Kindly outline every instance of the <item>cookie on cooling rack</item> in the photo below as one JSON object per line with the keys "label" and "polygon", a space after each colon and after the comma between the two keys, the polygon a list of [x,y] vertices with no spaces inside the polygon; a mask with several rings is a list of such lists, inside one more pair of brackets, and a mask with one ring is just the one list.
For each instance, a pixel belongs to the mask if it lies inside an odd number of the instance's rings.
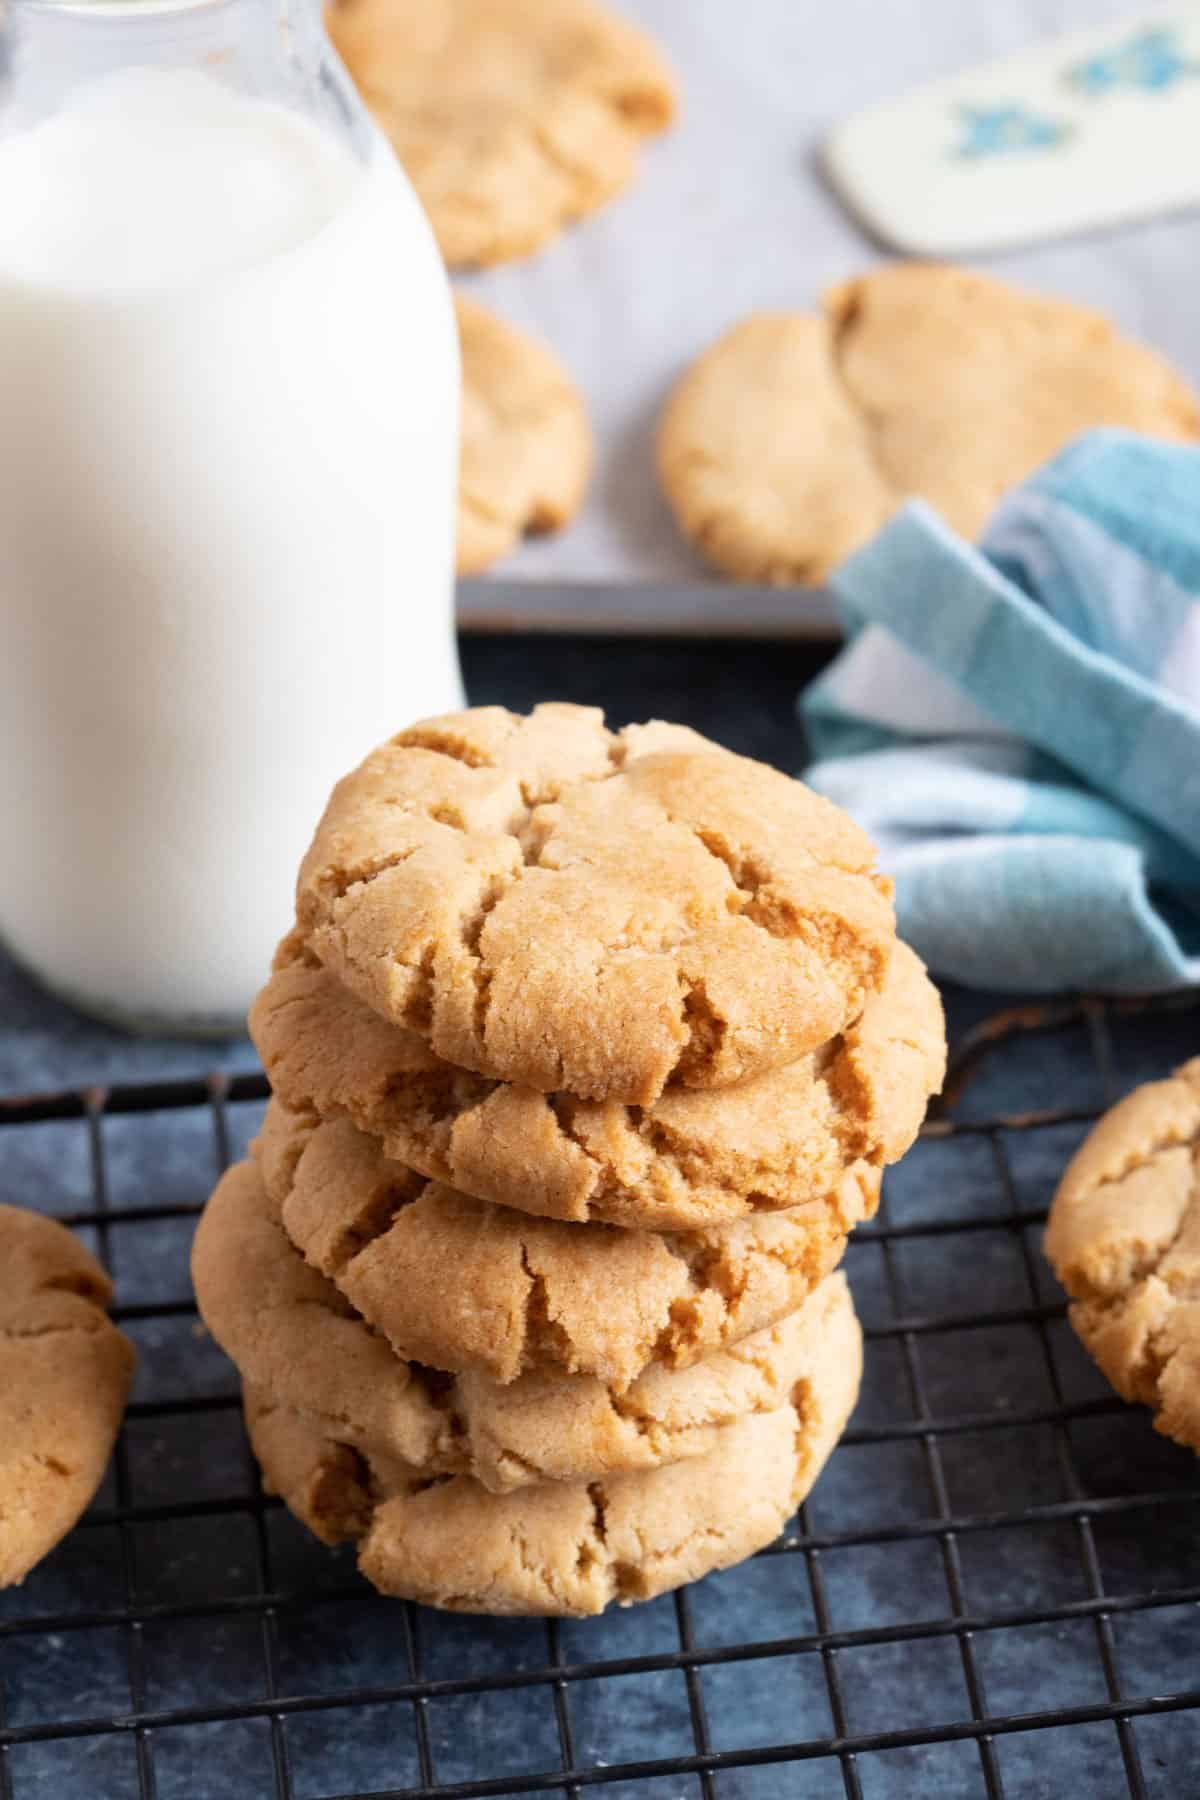
{"label": "cookie on cooling rack", "polygon": [[849,1304],[843,1276],[831,1275],[788,1317],[684,1369],[653,1364],[624,1389],[592,1377],[537,1371],[504,1385],[475,1369],[453,1377],[398,1357],[320,1273],[308,1267],[286,1236],[254,1163],[245,1163],[226,1174],[209,1203],[196,1235],[193,1273],[201,1314],[249,1386],[380,1469],[432,1476],[465,1472],[496,1493],[547,1480],[587,1480],[698,1457],[714,1448],[719,1431],[735,1419],[780,1408],[809,1381]]}
{"label": "cookie on cooling rack", "polygon": [[1155,1428],[1184,1445],[1200,1452],[1200,1060],[1185,1063],[1171,1078],[1138,1088],[1102,1117],[1069,1164],[1052,1203],[1045,1241],[1046,1254],[1072,1299],[1070,1319],[1079,1337],[1122,1397],[1153,1407]]}
{"label": "cookie on cooling rack", "polygon": [[574,517],[582,500],[591,464],[591,432],[581,395],[550,348],[458,293],[455,305],[462,359],[463,386],[458,507],[457,569],[461,575],[480,572],[516,546],[523,536],[558,531]]}
{"label": "cookie on cooling rack", "polygon": [[590,1374],[623,1389],[653,1362],[681,1368],[774,1322],[793,1310],[841,1259],[848,1230],[876,1210],[879,1173],[862,1165],[845,1172],[836,1202],[811,1204],[694,1233],[661,1234],[539,1219],[463,1195],[385,1158],[378,1144],[345,1120],[323,1123],[292,1114],[273,1101],[258,1146],[265,1182],[288,1234],[314,1268],[326,1275],[402,1356],[443,1369],[478,1372],[505,1383],[527,1373]]}
{"label": "cookie on cooling rack", "polygon": [[882,987],[835,1043],[729,1089],[671,1089],[649,1109],[580,1100],[498,1082],[454,1067],[436,1056],[427,1039],[381,1018],[321,966],[284,950],[250,1014],[251,1031],[276,1094],[295,1112],[350,1118],[399,1162],[482,1199],[545,1217],[659,1231],[693,1230],[810,1202],[839,1206],[848,1165],[894,1163],[908,1150],[945,1072],[945,1041],[941,1001],[914,952],[897,943]]}
{"label": "cookie on cooling rack", "polygon": [[93,1497],[103,1477],[124,1412],[135,1360],[132,1346],[106,1315],[112,1285],[101,1266],[67,1229],[55,1221],[17,1207],[0,1204],[0,1588],[18,1582],[69,1532]]}
{"label": "cookie on cooling rack", "polygon": [[962,536],[976,538],[1000,496],[1087,428],[1120,425],[1166,439],[1189,441],[1200,437],[1200,411],[1195,394],[1170,364],[1150,348],[1122,337],[1102,315],[1067,301],[1025,293],[991,277],[944,265],[893,264],[830,290],[821,313],[760,313],[734,326],[686,371],[667,404],[658,436],[662,485],[683,532],[713,564],[740,580],[814,585],[871,536],[907,497],[925,498]]}
{"label": "cookie on cooling rack", "polygon": [[360,1570],[382,1592],[461,1612],[579,1616],[599,1613],[609,1602],[643,1600],[741,1560],[771,1541],[811,1488],[844,1428],[857,1396],[861,1367],[861,1335],[845,1283],[835,1278],[806,1370],[782,1405],[720,1428],[706,1454],[645,1472],[616,1474],[600,1480],[547,1482],[498,1496],[466,1476],[439,1479],[385,1465],[347,1444],[344,1433],[292,1411],[269,1393],[246,1386],[247,1425],[266,1482],[324,1542],[358,1538]]}
{"label": "cookie on cooling rack", "polygon": [[489,264],[528,254],[556,235],[563,226],[600,206],[632,181],[640,142],[666,128],[676,111],[674,81],[661,55],[648,36],[594,0],[335,0],[325,14],[333,42],[415,185],[449,265]]}
{"label": "cookie on cooling rack", "polygon": [[719,1087],[785,1064],[823,1045],[855,1019],[885,976],[895,936],[890,883],[875,870],[873,846],[843,811],[780,772],[722,749],[683,727],[654,724],[609,733],[599,709],[548,703],[524,718],[492,706],[423,721],[381,746],[336,787],[299,871],[296,929],[300,944],[381,1015],[428,1038],[439,1057],[477,1072],[546,1091],[649,1105],[672,1079],[688,1087]]}

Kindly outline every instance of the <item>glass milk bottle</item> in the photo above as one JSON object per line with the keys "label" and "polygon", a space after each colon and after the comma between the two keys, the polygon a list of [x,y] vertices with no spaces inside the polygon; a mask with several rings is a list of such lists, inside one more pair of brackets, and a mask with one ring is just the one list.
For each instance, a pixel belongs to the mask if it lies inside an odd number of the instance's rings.
{"label": "glass milk bottle", "polygon": [[321,31],[318,5],[263,0],[0,0],[0,938],[22,963],[83,1008],[128,1024],[196,1033],[236,1028],[290,919],[294,872],[334,778],[409,719],[462,705],[452,624],[459,364],[449,292],[429,227],[397,162],[368,119]]}

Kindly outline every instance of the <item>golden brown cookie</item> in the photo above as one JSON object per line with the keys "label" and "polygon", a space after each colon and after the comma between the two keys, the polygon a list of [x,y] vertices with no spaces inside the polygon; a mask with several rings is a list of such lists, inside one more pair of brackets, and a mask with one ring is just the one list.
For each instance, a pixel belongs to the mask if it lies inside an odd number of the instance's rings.
{"label": "golden brown cookie", "polygon": [[348,1436],[408,1466],[440,1468],[459,1466],[453,1421],[438,1405],[429,1383],[392,1354],[383,1338],[367,1329],[335,1287],[307,1265],[291,1245],[266,1194],[257,1165],[251,1160],[227,1170],[203,1211],[192,1246],[191,1271],[200,1313],[210,1332],[244,1377]]}
{"label": "golden brown cookie", "polygon": [[548,1091],[649,1105],[672,1079],[690,1087],[718,1087],[790,1062],[841,1032],[883,982],[895,937],[890,883],[875,871],[871,842],[840,809],[776,770],[720,749],[684,728],[653,724],[608,733],[599,709],[550,704],[522,717],[491,706],[420,722],[379,748],[336,786],[298,876],[297,927],[301,944],[378,1013],[429,1038],[439,1057],[483,1074]]}
{"label": "golden brown cookie", "polygon": [[851,1309],[844,1275],[839,1271],[827,1276],[799,1307],[780,1321],[684,1368],[651,1363],[625,1391],[592,1377],[530,1374],[505,1387],[471,1373],[460,1378],[470,1422],[471,1472],[491,1491],[502,1492],[535,1482],[602,1478],[610,1474],[655,1468],[708,1454],[726,1424],[787,1405],[797,1386],[825,1356]]}
{"label": "golden brown cookie", "polygon": [[442,1369],[481,1372],[505,1384],[530,1371],[591,1374],[622,1389],[652,1362],[682,1368],[793,1311],[842,1257],[846,1232],[876,1209],[879,1173],[862,1167],[846,1172],[839,1194],[825,1201],[734,1223],[703,1233],[660,1234],[539,1219],[468,1197],[385,1158],[378,1144],[344,1120],[320,1124],[288,1112],[274,1101],[258,1148],[267,1187],[289,1235],[313,1268],[328,1276],[401,1356]]}
{"label": "golden brown cookie", "polygon": [[847,1164],[895,1162],[909,1148],[944,1074],[945,1042],[940,1000],[915,953],[898,943],[882,987],[838,1040],[783,1067],[722,1090],[671,1088],[650,1108],[581,1101],[497,1082],[456,1068],[437,1057],[426,1038],[382,1019],[318,964],[282,952],[277,969],[251,1009],[251,1031],[276,1093],[291,1110],[350,1118],[399,1162],[482,1199],[543,1216],[658,1230],[706,1228],[745,1215],[837,1196]]}
{"label": "golden brown cookie", "polygon": [[653,1364],[624,1390],[593,1377],[531,1372],[504,1386],[475,1369],[452,1377],[396,1357],[325,1278],[307,1266],[287,1237],[253,1164],[243,1164],[222,1179],[197,1232],[192,1266],[200,1308],[208,1327],[246,1381],[374,1462],[430,1474],[467,1473],[497,1493],[545,1480],[593,1479],[618,1471],[649,1468],[707,1453],[718,1430],[735,1418],[782,1406],[814,1357],[844,1299],[844,1278],[833,1274],[788,1317],[685,1369]]}
{"label": "golden brown cookie", "polygon": [[135,1363],[133,1348],[104,1312],[113,1292],[105,1271],[71,1233],[56,1221],[17,1207],[0,1204],[0,1588],[16,1583],[74,1526],[101,1483],[121,1422]]}
{"label": "golden brown cookie", "polygon": [[645,1472],[617,1474],[600,1481],[548,1482],[498,1497],[464,1476],[442,1480],[378,1465],[342,1437],[290,1411],[272,1394],[246,1387],[247,1424],[266,1484],[325,1542],[360,1539],[359,1566],[379,1591],[456,1611],[581,1616],[650,1597],[743,1559],[772,1540],[811,1488],[844,1428],[857,1396],[861,1367],[861,1336],[846,1287],[838,1283],[809,1362],[783,1405],[723,1427],[705,1455]]}
{"label": "golden brown cookie", "polygon": [[1045,1241],[1046,1254],[1072,1299],[1069,1316],[1076,1332],[1121,1396],[1154,1408],[1156,1429],[1194,1450],[1200,1450],[1200,1060],[1184,1064],[1170,1079],[1145,1085],[1126,1097],[1100,1120],[1067,1167],[1052,1204]]}
{"label": "golden brown cookie", "polygon": [[477,574],[513,548],[524,535],[557,531],[573,518],[582,500],[591,464],[591,433],[580,393],[550,349],[459,293],[455,299],[463,368],[457,564],[459,574]]}
{"label": "golden brown cookie", "polygon": [[673,78],[656,46],[637,28],[592,0],[338,0],[325,15],[336,48],[403,163],[433,224],[443,254],[450,265],[491,264],[527,254],[555,236],[563,226],[600,206],[632,181],[639,142],[669,126],[677,107]]}
{"label": "golden brown cookie", "polygon": [[865,542],[906,497],[924,497],[961,535],[975,539],[1000,497],[1083,430],[1120,425],[1175,441],[1200,437],[1197,398],[1168,362],[1148,347],[1120,336],[1104,316],[1074,303],[1027,293],[987,276],[944,265],[897,264],[830,289],[821,315],[763,312],[732,328],[689,368],[671,396],[660,426],[659,465],[662,484],[683,531],[716,566],[738,579],[784,584],[818,584],[845,556]]}

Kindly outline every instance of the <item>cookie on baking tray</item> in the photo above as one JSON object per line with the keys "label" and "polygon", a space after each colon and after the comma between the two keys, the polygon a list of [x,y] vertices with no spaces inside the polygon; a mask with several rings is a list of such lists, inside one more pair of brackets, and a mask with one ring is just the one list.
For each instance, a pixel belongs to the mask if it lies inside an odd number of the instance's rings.
{"label": "cookie on baking tray", "polygon": [[1045,1239],[1046,1255],[1071,1298],[1070,1320],[1081,1340],[1120,1395],[1153,1408],[1158,1431],[1200,1452],[1200,1057],[1187,1062],[1168,1079],[1139,1087],[1103,1116],[1068,1165],[1052,1204]]}
{"label": "cookie on baking tray", "polygon": [[740,1560],[771,1541],[814,1483],[854,1408],[861,1371],[861,1332],[843,1279],[835,1276],[819,1294],[824,1312],[785,1402],[718,1428],[704,1454],[645,1471],[607,1475],[603,1479],[549,1481],[498,1496],[467,1476],[433,1476],[375,1457],[334,1425],[291,1410],[275,1393],[246,1384],[247,1425],[266,1482],[324,1542],[359,1539],[359,1567],[380,1591],[457,1611],[578,1616],[600,1613],[609,1602],[643,1600]]}
{"label": "cookie on baking tray", "polygon": [[[204,1321],[248,1384],[381,1467],[394,1467],[427,1475],[466,1473],[496,1493],[548,1480],[583,1480],[698,1457],[714,1447],[716,1433],[732,1420],[785,1405],[824,1347],[829,1330],[848,1305],[843,1277],[831,1274],[786,1316],[686,1367],[656,1361],[628,1383],[538,1369],[502,1383],[475,1365],[454,1377],[395,1354],[330,1281],[305,1262],[288,1238],[254,1161],[239,1165],[223,1178],[202,1217],[193,1252],[193,1276]],[[450,1283],[433,1271],[432,1284],[445,1297]],[[425,1279],[424,1269],[407,1272],[409,1289]],[[503,1271],[497,1270],[494,1287],[503,1292]]]}
{"label": "cookie on baking tray", "polygon": [[558,530],[571,520],[581,503],[591,464],[591,433],[580,393],[550,349],[460,293],[455,295],[463,378],[458,517],[457,566],[459,574],[477,574],[517,545],[523,536]]}
{"label": "cookie on baking tray", "polygon": [[656,46],[641,30],[594,0],[334,0],[326,15],[330,36],[374,115],[397,151],[433,224],[441,251],[450,265],[489,264],[528,254],[556,235],[563,226],[600,206],[632,181],[639,143],[669,126],[677,105],[673,78]]}
{"label": "cookie on baking tray", "polygon": [[106,1315],[112,1285],[98,1262],[66,1228],[50,1218],[13,1206],[0,1204],[0,1588],[17,1583],[69,1532],[93,1497],[104,1474],[122,1419],[135,1362],[133,1347]]}
{"label": "cookie on baking tray", "polygon": [[589,1099],[650,1105],[671,1081],[697,1088],[722,1086],[788,1063],[828,1042],[854,1020],[885,977],[895,937],[890,882],[876,872],[871,842],[840,809],[774,769],[721,749],[686,728],[652,724],[608,732],[598,709],[550,703],[523,717],[489,706],[423,721],[381,746],[336,786],[301,867],[297,887],[298,942],[377,1013],[428,1038],[439,1057],[491,1077]]}
{"label": "cookie on baking tray", "polygon": [[775,1321],[796,1307],[842,1257],[847,1231],[876,1209],[879,1173],[861,1166],[846,1171],[837,1199],[697,1233],[662,1234],[542,1220],[465,1196],[385,1158],[377,1143],[343,1120],[320,1124],[289,1115],[276,1100],[269,1111],[259,1150],[268,1192],[287,1232],[310,1264],[330,1278],[400,1355],[443,1369],[480,1372],[505,1383],[528,1371],[591,1374],[622,1388],[653,1362],[680,1368]]}
{"label": "cookie on baking tray", "polygon": [[664,490],[684,533],[712,563],[737,579],[784,584],[816,584],[877,530],[906,497],[923,497],[964,537],[976,538],[1000,497],[1079,433],[1097,426],[1122,426],[1174,441],[1200,438],[1200,412],[1194,393],[1164,357],[1118,333],[1104,316],[1068,301],[1026,293],[990,277],[948,265],[891,265],[830,289],[820,315],[781,312],[754,314],[729,330],[686,371],[667,404],[659,430],[659,470]]}

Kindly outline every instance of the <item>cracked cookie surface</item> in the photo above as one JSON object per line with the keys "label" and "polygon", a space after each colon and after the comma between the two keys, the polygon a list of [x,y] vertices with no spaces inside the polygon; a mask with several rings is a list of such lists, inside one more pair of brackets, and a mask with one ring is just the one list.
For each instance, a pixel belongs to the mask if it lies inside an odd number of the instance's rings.
{"label": "cracked cookie surface", "polygon": [[849,1304],[843,1276],[831,1275],[788,1317],[684,1369],[651,1366],[623,1390],[593,1377],[532,1372],[504,1385],[475,1369],[453,1377],[395,1355],[328,1280],[307,1265],[285,1234],[257,1170],[251,1162],[224,1177],[197,1232],[193,1273],[202,1316],[245,1381],[376,1467],[420,1471],[426,1475],[467,1473],[494,1493],[544,1481],[591,1479],[701,1456],[713,1447],[716,1432],[734,1419],[778,1408],[822,1353],[828,1334]]}
{"label": "cracked cookie surface", "polygon": [[1182,1066],[1170,1079],[1140,1087],[1108,1112],[1087,1137],[1065,1172],[1052,1205],[1045,1240],[1046,1255],[1072,1299],[1069,1316],[1078,1335],[1120,1395],[1153,1408],[1158,1431],[1200,1452],[1200,1057]]}
{"label": "cracked cookie surface", "polygon": [[729,1089],[670,1089],[649,1109],[547,1094],[474,1075],[438,1058],[426,1038],[382,1019],[318,964],[283,957],[251,1010],[251,1031],[276,1093],[291,1110],[348,1117],[399,1162],[480,1198],[537,1215],[579,1222],[594,1220],[649,1230],[703,1229],[732,1219],[837,1196],[847,1164],[895,1162],[908,1149],[944,1074],[945,1040],[940,1000],[913,951],[898,942],[882,987],[836,1043]]}
{"label": "cracked cookie surface", "polygon": [[596,209],[632,181],[639,144],[669,126],[677,109],[674,80],[659,50],[641,30],[593,0],[336,0],[325,15],[332,40],[383,131],[389,136],[430,218],[443,256],[451,266],[495,263],[527,254],[552,238],[566,224]]}
{"label": "cracked cookie surface", "polygon": [[524,535],[558,531],[573,518],[583,498],[591,463],[591,432],[581,395],[550,348],[460,293],[455,295],[463,380],[458,513],[457,568],[460,575],[480,572],[516,546]]}
{"label": "cracked cookie surface", "polygon": [[819,584],[845,556],[865,543],[906,498],[922,497],[968,540],[977,537],[999,498],[1083,430],[1109,424],[1183,442],[1200,436],[1197,398],[1167,361],[1149,348],[1120,336],[1104,316],[1066,301],[1030,294],[989,277],[942,265],[898,264],[847,282],[826,293],[823,314],[762,313],[735,325],[689,368],[668,400],[659,431],[659,476],[682,530],[713,564],[738,578],[770,583]]}
{"label": "cracked cookie surface", "polygon": [[876,1209],[879,1173],[862,1167],[845,1173],[837,1203],[804,1206],[706,1231],[662,1234],[536,1219],[429,1182],[384,1156],[377,1142],[344,1120],[323,1123],[290,1113],[274,1100],[258,1144],[266,1184],[288,1234],[313,1268],[329,1278],[401,1356],[442,1369],[479,1372],[503,1384],[534,1371],[592,1375],[624,1389],[650,1364],[684,1367],[786,1316],[817,1286],[843,1255],[847,1231]]}
{"label": "cracked cookie surface", "polygon": [[597,709],[547,703],[525,718],[492,706],[420,722],[379,748],[337,785],[302,864],[297,886],[296,941],[377,1012],[427,1038],[440,1058],[480,1073],[537,1089],[646,1105],[669,1084],[718,1088],[793,1061],[844,1030],[883,981],[895,939],[890,883],[875,870],[873,846],[847,815],[788,776],[719,748],[686,728],[654,723],[610,733]]}
{"label": "cracked cookie surface", "polygon": [[132,1346],[106,1315],[112,1285],[103,1269],[70,1231],[52,1219],[10,1205],[0,1205],[0,1588],[19,1582],[75,1524],[101,1483],[122,1418],[135,1360]]}
{"label": "cracked cookie surface", "polygon": [[465,1475],[439,1480],[381,1465],[260,1389],[246,1389],[247,1425],[266,1482],[324,1542],[358,1539],[360,1570],[382,1592],[461,1612],[581,1616],[600,1613],[608,1603],[640,1601],[739,1561],[771,1541],[811,1488],[843,1430],[856,1400],[861,1370],[861,1335],[847,1289],[838,1279],[808,1361],[783,1405],[721,1427],[703,1456],[642,1472],[618,1474],[596,1481],[549,1482],[498,1496]]}

